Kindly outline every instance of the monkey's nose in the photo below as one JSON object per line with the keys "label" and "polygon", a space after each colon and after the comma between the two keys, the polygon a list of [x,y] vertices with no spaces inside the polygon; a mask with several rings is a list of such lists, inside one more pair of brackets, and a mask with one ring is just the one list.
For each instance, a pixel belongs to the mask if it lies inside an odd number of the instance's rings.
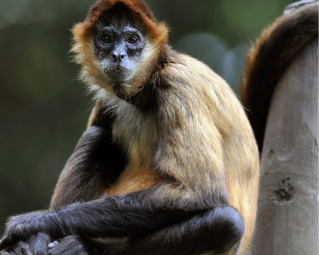
{"label": "monkey's nose", "polygon": [[126,53],[122,52],[112,52],[111,55],[111,57],[114,62],[118,62],[122,60],[127,56]]}

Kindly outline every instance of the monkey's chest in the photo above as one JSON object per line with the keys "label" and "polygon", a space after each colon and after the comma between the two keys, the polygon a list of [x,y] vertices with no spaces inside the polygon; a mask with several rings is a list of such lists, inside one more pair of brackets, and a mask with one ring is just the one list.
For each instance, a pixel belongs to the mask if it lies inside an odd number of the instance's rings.
{"label": "monkey's chest", "polygon": [[160,175],[153,166],[154,164],[153,159],[157,146],[158,138],[156,126],[152,117],[137,114],[135,118],[129,121],[125,120],[116,122],[113,127],[113,132],[112,132],[114,141],[120,145],[125,152],[128,164],[118,177],[116,181],[109,186],[105,191],[111,195],[123,195],[135,191],[149,188],[155,185],[161,181]]}

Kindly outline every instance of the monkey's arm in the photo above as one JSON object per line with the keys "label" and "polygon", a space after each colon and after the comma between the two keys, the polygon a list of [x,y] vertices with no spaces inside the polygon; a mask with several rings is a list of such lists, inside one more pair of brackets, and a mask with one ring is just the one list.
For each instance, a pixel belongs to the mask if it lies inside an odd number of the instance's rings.
{"label": "monkey's arm", "polygon": [[[26,238],[38,232],[44,232],[55,238],[60,238],[69,235],[86,235],[94,237],[103,236],[120,237],[143,234],[156,228],[163,227],[173,222],[195,214],[195,213],[203,210],[190,205],[183,206],[176,202],[175,205],[168,205],[166,199],[159,194],[170,189],[173,194],[174,192],[171,185],[165,184],[145,190],[131,193],[120,197],[112,196],[107,196],[93,201],[82,203],[76,203],[54,211],[38,211],[12,217],[8,224],[6,233],[7,237],[1,244],[1,249],[7,241],[14,241]],[[158,198],[161,202],[156,201],[154,197]]]}
{"label": "monkey's arm", "polygon": [[90,117],[88,128],[84,133],[78,142],[76,148],[67,162],[60,176],[52,197],[50,206],[50,210],[55,210],[74,203],[90,201],[99,198],[106,193],[104,191],[110,183],[114,182],[125,166],[126,164],[126,159],[122,150],[112,140],[112,131],[111,127],[112,121],[112,117],[104,113],[105,109],[101,106],[102,102],[97,102]]}
{"label": "monkey's arm", "polygon": [[[140,255],[144,254],[161,255],[165,254],[170,255],[195,255],[202,254],[208,251],[214,251],[214,254],[236,254],[239,244],[240,238],[245,230],[243,219],[236,219],[239,215],[232,207],[217,207],[215,209],[190,217],[185,220],[145,234],[132,237],[122,238],[104,238],[88,239],[78,236],[69,236],[59,241],[61,242],[48,251],[50,255],[58,255],[62,254],[71,255],[75,254],[116,255]],[[238,226],[231,231],[225,227],[225,216],[231,216],[235,217],[231,220],[241,222],[242,226]],[[228,222],[233,226],[233,222]]]}
{"label": "monkey's arm", "polygon": [[[203,240],[201,249],[211,250],[226,249],[237,243],[242,237],[244,230],[244,223],[239,213],[234,209],[228,206],[224,206],[213,208],[199,209],[186,204],[184,209],[181,204],[174,207],[164,204],[154,202],[150,198],[155,191],[161,189],[159,186],[151,191],[143,191],[120,197],[109,197],[81,204],[73,204],[55,212],[36,212],[16,217],[8,224],[7,237],[0,246],[2,248],[11,242],[25,238],[39,231],[47,233],[52,237],[58,238],[69,235],[74,235],[94,237],[102,236],[117,237],[124,237],[129,236],[134,238],[122,245],[123,255],[127,250],[135,247],[136,253],[131,254],[138,254],[139,247],[136,243],[142,243],[147,242],[140,248],[152,253],[156,251],[156,244],[166,240],[168,243],[165,250],[169,251],[174,245],[178,245],[170,254],[176,254],[178,247],[186,241],[190,241],[193,237],[193,241]],[[115,246],[107,241],[101,242],[90,242],[94,248],[98,250],[100,254],[105,254],[106,250],[115,249],[119,249],[119,246]],[[160,230],[161,230],[145,237],[148,232]],[[204,241],[205,234],[209,236],[209,240]],[[196,249],[193,247],[193,253],[188,254],[195,254]],[[133,247],[129,246],[130,243],[134,243]],[[214,240],[213,236],[220,236]],[[167,186],[163,191],[170,187]]]}

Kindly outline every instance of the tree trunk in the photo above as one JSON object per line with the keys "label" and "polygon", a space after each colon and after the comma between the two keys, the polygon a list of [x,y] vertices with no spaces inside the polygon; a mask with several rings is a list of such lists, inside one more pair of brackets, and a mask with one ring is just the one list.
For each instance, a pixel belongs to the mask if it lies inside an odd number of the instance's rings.
{"label": "tree trunk", "polygon": [[256,230],[252,254],[263,255],[318,255],[318,38],[314,38],[297,54],[279,81],[273,94],[268,116],[262,156],[259,203]]}

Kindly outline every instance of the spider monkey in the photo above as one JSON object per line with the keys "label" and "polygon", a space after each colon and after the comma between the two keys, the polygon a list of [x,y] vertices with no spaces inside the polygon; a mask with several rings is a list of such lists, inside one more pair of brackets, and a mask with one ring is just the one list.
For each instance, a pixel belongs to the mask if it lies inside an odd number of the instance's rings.
{"label": "spider monkey", "polygon": [[248,245],[252,235],[255,221],[259,170],[259,156],[253,133],[241,104],[225,81],[201,62],[190,57],[176,52],[167,45],[168,29],[165,24],[157,21],[145,3],[140,0],[100,0],[91,9],[85,21],[73,27],[74,41],[73,50],[77,62],[82,66],[80,77],[96,95],[96,104],[90,118],[87,131],[83,135],[61,174],[53,196],[49,210],[33,212],[13,217],[9,220],[0,247],[14,253],[45,253],[49,241],[60,240],[55,246],[50,243],[48,253],[53,255],[64,254],[153,254],[179,255],[184,254],[243,254]]}
{"label": "spider monkey", "polygon": [[[236,97],[225,82],[204,64],[186,55],[175,52],[167,45],[168,29],[166,25],[157,21],[145,3],[140,0],[100,0],[91,9],[85,21],[73,27],[75,60],[82,66],[80,77],[95,94],[96,104],[89,119],[88,128],[82,136],[61,174],[52,198],[50,209],[16,216],[9,220],[0,247],[4,254],[63,254],[67,255],[80,254],[154,255],[247,254],[255,223],[259,173],[259,154],[253,133],[243,109]],[[250,53],[247,73],[253,75],[260,67],[252,65],[261,48],[268,43],[266,35]],[[272,31],[290,21],[284,18]]]}

